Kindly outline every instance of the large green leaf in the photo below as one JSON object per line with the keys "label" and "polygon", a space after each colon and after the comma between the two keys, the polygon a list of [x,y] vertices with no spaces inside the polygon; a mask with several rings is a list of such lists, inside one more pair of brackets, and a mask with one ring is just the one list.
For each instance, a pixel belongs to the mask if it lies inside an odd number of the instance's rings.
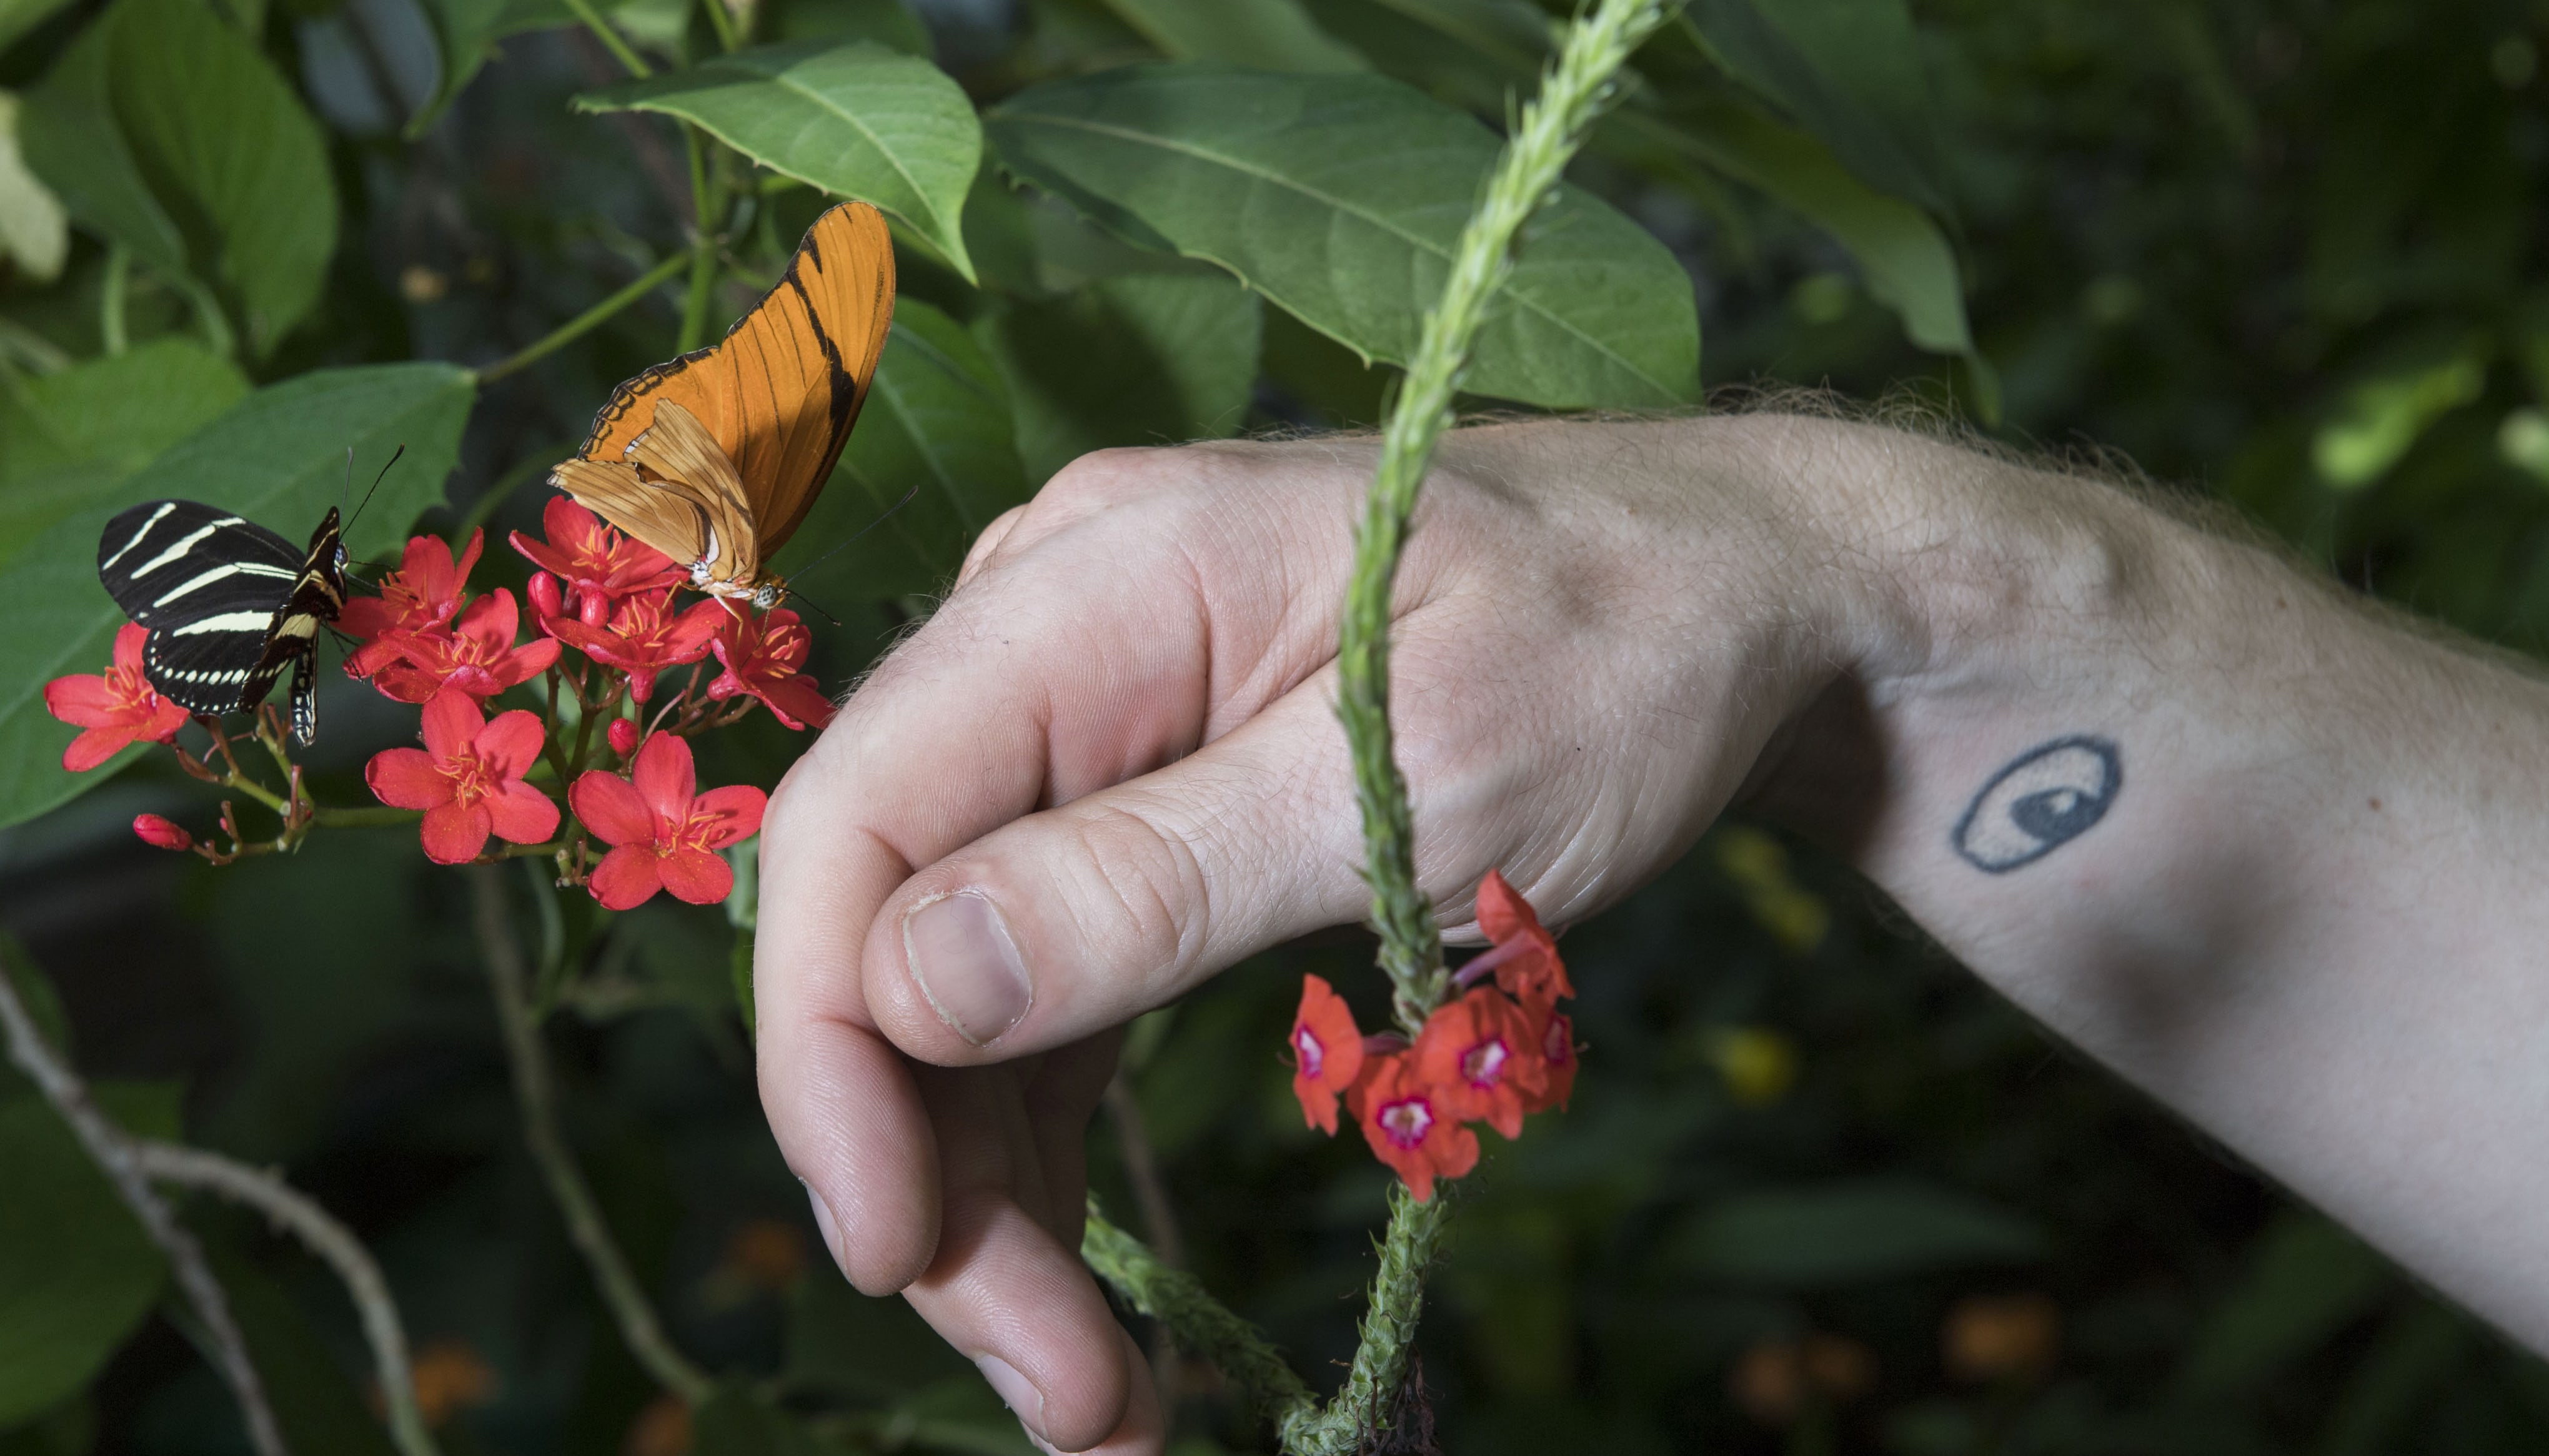
{"label": "large green leaf", "polygon": [[1765,6],[1754,0],[1692,0],[1683,23],[1719,64],[1808,129],[1865,182],[1944,216],[1950,209],[1932,131],[1934,115],[1919,43],[1904,0],[1781,0]]}
{"label": "large green leaf", "polygon": [[1110,446],[1167,444],[1232,435],[1243,425],[1258,368],[1262,334],[1259,300],[1217,273],[1192,273],[1103,278],[1060,299],[1017,304],[982,321],[980,334],[1010,385],[1019,450],[1031,480],[1041,482],[1084,453]]}
{"label": "large green leaf", "polygon": [[173,281],[190,277],[185,238],[149,187],[114,114],[110,77],[115,24],[111,17],[92,25],[61,53],[42,84],[24,96],[19,119],[19,144],[29,168],[59,197],[70,216],[91,231],[126,246],[141,263]]}
{"label": "large green leaf", "polygon": [[285,81],[248,42],[194,0],[122,0],[74,45],[29,103],[22,127],[29,163],[82,223],[131,247],[142,262],[176,282],[192,277],[220,285],[238,313],[253,350],[266,353],[316,304],[334,248],[337,209],[322,132]]}
{"label": "large green leaf", "polygon": [[1764,1191],[1737,1196],[1699,1214],[1674,1236],[1668,1254],[1675,1266],[1700,1277],[1743,1285],[1800,1289],[1829,1288],[1958,1269],[2030,1262],[2045,1254],[2046,1236],[2032,1224],[1962,1194],[1923,1183],[1871,1179],[1809,1189]]}
{"label": "large green leaf", "polygon": [[0,376],[0,565],[58,518],[100,499],[150,457],[236,404],[247,391],[247,382],[235,366],[187,338],[164,338],[42,377]]}
{"label": "large green leaf", "polygon": [[1116,15],[1173,59],[1212,61],[1274,71],[1330,72],[1368,69],[1369,62],[1355,50],[1325,34],[1296,0],[1105,0]]}
{"label": "large green leaf", "polygon": [[[0,1102],[0,1429],[38,1414],[79,1390],[148,1311],[162,1280],[159,1253],[58,1114],[31,1091]],[[173,1133],[175,1089],[94,1087],[100,1106],[130,1127],[158,1137]]]}
{"label": "large green leaf", "polygon": [[2351,1234],[2320,1217],[2295,1214],[2282,1218],[2258,1239],[2247,1272],[2207,1320],[2177,1375],[2177,1393],[2188,1399],[2233,1396],[2290,1363],[2313,1353],[2360,1319],[2391,1290],[2396,1280],[2383,1259]]}
{"label": "large green leaf", "polygon": [[974,275],[961,230],[962,206],[982,158],[982,128],[971,102],[953,80],[926,59],[870,45],[820,41],[749,49],[577,99],[585,111],[645,110],[687,119],[773,170],[838,195],[866,200],[908,225],[971,281]]}
{"label": "large green leaf", "polygon": [[[1371,74],[1271,75],[1205,65],[1141,65],[1029,89],[989,114],[988,129],[1005,166],[1132,239],[1217,263],[1299,318],[1365,356],[1404,364],[1442,288],[1452,250],[1499,150],[1482,125],[1403,84]],[[1564,188],[1534,229],[1478,345],[1465,390],[1555,408],[1674,406],[1696,398],[1699,334],[1690,278],[1663,245],[1604,202]]]}
{"label": "large green leaf", "polygon": [[776,563],[780,571],[805,571],[801,585],[814,601],[917,595],[941,590],[956,573],[971,542],[993,517],[1030,495],[1014,444],[1008,396],[998,372],[962,325],[925,303],[907,298],[897,301],[895,322],[858,424],[824,496]]}
{"label": "large green leaf", "polygon": [[183,497],[222,506],[296,537],[307,532],[340,496],[349,446],[359,462],[382,462],[402,443],[409,452],[347,534],[355,558],[391,556],[410,521],[440,499],[474,391],[472,376],[449,365],[419,363],[313,372],[257,392],[119,485],[103,500],[66,517],[38,537],[0,575],[0,609],[15,625],[0,641],[0,825],[15,823],[75,796],[107,774],[66,774],[58,761],[74,730],[51,719],[43,709],[42,685],[56,676],[97,672],[109,659],[114,632],[125,619],[95,580],[96,541],[102,525],[122,505],[158,497]]}

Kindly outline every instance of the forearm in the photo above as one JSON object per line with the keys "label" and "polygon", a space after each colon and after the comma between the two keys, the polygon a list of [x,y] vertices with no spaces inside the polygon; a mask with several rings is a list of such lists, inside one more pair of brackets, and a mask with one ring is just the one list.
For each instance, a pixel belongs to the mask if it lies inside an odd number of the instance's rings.
{"label": "forearm", "polygon": [[1807,716],[1770,798],[1834,839],[1945,947],[2030,1012],[2536,1346],[2549,1337],[2549,1161],[2534,1155],[2549,1115],[2549,902],[2531,884],[2549,839],[2549,686],[2500,663],[2395,625],[2251,546],[2191,526],[2102,485],[2035,473],[1900,437],[1842,447],[1837,459],[1872,529],[1856,593],[1877,604],[1861,652]]}

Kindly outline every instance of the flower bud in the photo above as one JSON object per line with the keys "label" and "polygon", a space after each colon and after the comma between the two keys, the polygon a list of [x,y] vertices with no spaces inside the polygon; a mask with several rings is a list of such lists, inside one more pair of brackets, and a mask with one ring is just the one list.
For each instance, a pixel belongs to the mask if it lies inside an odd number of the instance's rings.
{"label": "flower bud", "polygon": [[564,611],[561,588],[556,578],[547,572],[536,572],[530,577],[526,587],[526,594],[532,606],[535,623],[544,631],[547,619],[562,615]]}
{"label": "flower bud", "polygon": [[623,759],[630,757],[637,747],[640,735],[637,724],[632,719],[616,718],[612,721],[607,730],[607,740],[614,753]]}
{"label": "flower bud", "polygon": [[182,853],[192,848],[194,842],[189,832],[169,819],[155,814],[145,813],[137,816],[133,823],[134,832],[144,842],[160,849]]}

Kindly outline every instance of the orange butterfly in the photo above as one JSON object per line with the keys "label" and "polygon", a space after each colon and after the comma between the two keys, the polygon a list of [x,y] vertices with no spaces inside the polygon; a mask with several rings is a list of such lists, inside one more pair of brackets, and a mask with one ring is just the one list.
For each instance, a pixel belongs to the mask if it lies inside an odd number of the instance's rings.
{"label": "orange butterfly", "polygon": [[688,566],[693,588],[768,610],[784,593],[784,584],[764,575],[764,566],[802,523],[830,475],[866,396],[891,324],[896,273],[890,235],[878,210],[855,201],[829,209],[807,231],[781,281],[714,345],[652,367],[614,389],[578,455],[554,468],[549,481],[618,528]]}

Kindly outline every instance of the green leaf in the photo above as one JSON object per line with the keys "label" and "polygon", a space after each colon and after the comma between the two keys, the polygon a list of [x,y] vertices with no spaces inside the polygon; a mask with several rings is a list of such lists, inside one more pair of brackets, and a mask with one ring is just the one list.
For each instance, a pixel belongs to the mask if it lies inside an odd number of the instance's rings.
{"label": "green leaf", "polygon": [[879,371],[835,476],[805,523],[774,565],[784,573],[804,571],[802,586],[814,601],[896,597],[940,592],[961,566],[967,548],[992,518],[1031,495],[1013,443],[1009,397],[998,372],[964,326],[923,302],[899,299]]}
{"label": "green leaf", "polygon": [[1666,1254],[1675,1267],[1704,1278],[1745,1285],[1805,1289],[1839,1287],[1953,1270],[2032,1262],[2046,1253],[2047,1237],[2034,1224],[1952,1190],[1910,1181],[1873,1180],[1741,1195],[1700,1213],[1673,1237]]}
{"label": "green leaf", "polygon": [[1337,72],[1369,69],[1364,56],[1323,32],[1296,0],[1106,0],[1109,10],[1173,59],[1212,61],[1270,71]]}
{"label": "green leaf", "polygon": [[[1424,313],[1439,298],[1453,247],[1499,150],[1495,136],[1474,120],[1400,83],[1370,74],[1285,76],[1192,64],[1131,67],[1028,89],[989,114],[988,131],[1007,168],[1068,201],[1128,239],[1220,264],[1281,308],[1364,356],[1403,365],[1413,352]],[[1569,188],[1536,227],[1480,339],[1464,390],[1553,408],[1670,407],[1696,398],[1699,333],[1690,278],[1666,248],[1608,204]]]}
{"label": "green leaf", "polygon": [[1782,0],[1766,7],[1753,0],[1692,0],[1683,23],[1716,61],[1818,136],[1864,182],[1943,216],[1952,210],[1937,161],[1931,120],[1935,114],[1922,64],[1920,44],[1903,0]]}
{"label": "green leaf", "polygon": [[251,351],[264,355],[310,311],[321,293],[336,237],[336,198],[322,132],[289,85],[250,44],[195,0],[121,0],[106,22],[112,29],[110,86],[116,119],[153,191],[187,233],[194,274],[222,287],[238,310]]}
{"label": "green leaf", "polygon": [[131,247],[138,259],[174,282],[193,278],[219,284],[239,313],[252,350],[266,354],[317,303],[334,247],[337,208],[322,133],[290,88],[250,44],[195,0],[122,0],[69,49],[43,87],[29,97],[23,138],[30,164],[83,224]]}
{"label": "green leaf", "polygon": [[640,109],[690,120],[764,166],[837,195],[868,201],[909,226],[971,282],[975,276],[961,230],[962,206],[982,158],[982,129],[971,102],[953,80],[929,61],[871,45],[818,42],[748,49],[576,99],[578,109],[591,112]]}
{"label": "green leaf", "polygon": [[1084,453],[1111,446],[1168,444],[1233,435],[1244,422],[1258,364],[1262,332],[1259,300],[1218,274],[1199,273],[1105,278],[1056,300],[1017,304],[983,320],[977,331],[1010,385],[1019,450],[1031,480],[1041,482]]}
{"label": "green leaf", "polygon": [[58,757],[74,731],[46,715],[41,694],[46,681],[68,674],[97,672],[109,660],[114,632],[125,619],[95,580],[97,532],[118,508],[142,500],[181,496],[230,509],[292,536],[304,535],[341,495],[348,446],[361,462],[382,462],[402,442],[409,452],[347,534],[348,549],[355,558],[389,557],[419,512],[440,500],[474,390],[472,375],[445,364],[417,363],[313,372],[258,391],[123,482],[107,500],[64,518],[34,541],[0,575],[0,606],[17,624],[0,642],[0,825],[13,824],[67,800],[108,775],[104,771],[74,776],[61,771]]}
{"label": "green leaf", "polygon": [[382,1425],[368,1408],[361,1390],[340,1366],[304,1312],[274,1279],[230,1250],[215,1248],[211,1261],[289,1449],[296,1452],[327,1453],[330,1456],[396,1456]]}
{"label": "green leaf", "polygon": [[[560,0],[422,0],[422,9],[434,34],[441,61],[436,89],[406,125],[405,136],[413,141],[430,129],[497,50],[497,43],[509,37],[532,31],[581,25],[578,17]],[[614,8],[619,0],[599,0],[596,9],[607,12]]]}
{"label": "green leaf", "polygon": [[69,215],[87,228],[130,249],[136,260],[173,282],[190,278],[185,238],[150,189],[115,116],[110,83],[115,18],[111,15],[89,26],[60,55],[41,85],[24,95],[19,120],[20,145],[29,168],[60,198]]}
{"label": "green leaf", "polygon": [[[50,1106],[30,1092],[0,1102],[0,1181],[9,1191],[0,1201],[0,1428],[33,1417],[80,1390],[147,1313],[162,1282],[161,1256],[64,1122]],[[162,1137],[172,1130],[175,1089],[101,1087],[92,1089],[103,1110],[129,1127]]]}
{"label": "green leaf", "polygon": [[1958,266],[1948,239],[1932,218],[1914,205],[1875,191],[1844,168],[1819,140],[1739,105],[1719,103],[1691,111],[1677,127],[1639,113],[1620,113],[1619,130],[1635,142],[1675,150],[1764,193],[1830,232],[1856,260],[1870,293],[1902,317],[1906,337],[1932,352],[1964,355],[1974,352]]}
{"label": "green leaf", "polygon": [[2311,1214],[2286,1215],[2259,1238],[2247,1272],[2211,1315],[2178,1373],[2175,1387],[2182,1398],[2200,1400],[2235,1395],[2288,1363],[2311,1354],[2358,1320],[2388,1293],[2395,1281],[2382,1257],[2334,1224]]}
{"label": "green leaf", "polygon": [[0,0],[0,50],[5,48],[70,3],[70,0]]}
{"label": "green leaf", "polygon": [[47,376],[0,375],[0,564],[5,564],[54,520],[99,500],[155,454],[234,405],[247,392],[247,382],[235,366],[188,339],[162,337],[119,355],[88,361]]}

